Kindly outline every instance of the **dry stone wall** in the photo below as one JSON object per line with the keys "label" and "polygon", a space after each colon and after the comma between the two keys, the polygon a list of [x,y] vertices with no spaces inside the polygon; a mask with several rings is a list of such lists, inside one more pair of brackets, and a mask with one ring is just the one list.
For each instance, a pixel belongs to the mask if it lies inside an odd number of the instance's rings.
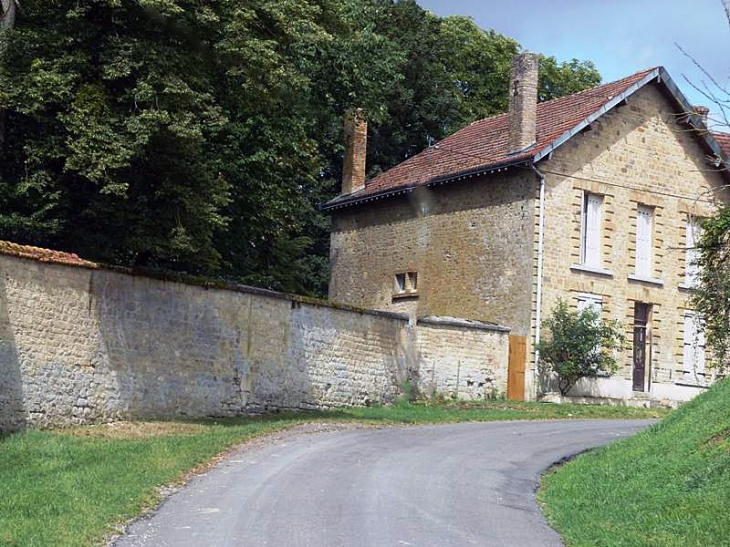
{"label": "dry stone wall", "polygon": [[[459,360],[471,363],[480,351],[474,344],[481,344],[486,368],[504,366],[506,375],[507,334],[496,330],[485,336],[470,325],[425,327],[422,342],[419,329],[404,315],[353,309],[250,288],[218,289],[121,273],[94,267],[78,267],[0,254],[0,431],[29,426],[61,426],[121,419],[163,417],[231,416],[273,408],[311,409],[393,402],[407,380],[420,391],[431,391],[434,387],[420,383],[434,361],[443,389],[451,389],[448,380],[442,380]],[[444,338],[436,336],[439,328],[449,329]],[[464,387],[460,394],[466,397],[472,393]]]}

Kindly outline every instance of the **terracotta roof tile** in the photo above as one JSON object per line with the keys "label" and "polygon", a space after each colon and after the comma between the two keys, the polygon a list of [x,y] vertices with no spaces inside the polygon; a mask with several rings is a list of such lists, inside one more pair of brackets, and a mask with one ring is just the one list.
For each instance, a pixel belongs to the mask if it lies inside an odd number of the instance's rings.
{"label": "terracotta roof tile", "polygon": [[440,179],[482,168],[487,168],[525,160],[547,147],[563,134],[597,111],[604,105],[659,67],[653,67],[620,80],[595,87],[578,93],[538,104],[537,109],[536,145],[519,154],[508,154],[508,114],[503,114],[476,121],[442,140],[436,146],[426,149],[366,183],[365,188],[330,201],[328,206],[394,190],[425,184]]}
{"label": "terracotta roof tile", "polygon": [[0,254],[8,255],[35,260],[42,262],[54,263],[91,268],[99,267],[96,263],[84,260],[80,258],[76,254],[50,250],[31,246],[15,244],[15,243],[0,240]]}
{"label": "terracotta roof tile", "polygon": [[715,139],[718,143],[725,154],[730,158],[730,134],[726,133],[714,132],[712,134]]}

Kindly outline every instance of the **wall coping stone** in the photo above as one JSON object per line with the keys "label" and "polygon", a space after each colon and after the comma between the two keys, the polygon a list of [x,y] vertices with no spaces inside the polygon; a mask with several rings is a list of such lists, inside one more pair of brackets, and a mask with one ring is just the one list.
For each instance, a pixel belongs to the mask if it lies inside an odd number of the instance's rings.
{"label": "wall coping stone", "polygon": [[247,285],[227,280],[194,275],[186,273],[160,269],[134,268],[104,264],[85,260],[72,253],[67,253],[18,244],[0,240],[0,255],[8,256],[13,258],[63,266],[87,269],[94,271],[104,271],[136,277],[142,277],[162,281],[173,282],[210,289],[215,289],[274,298],[291,301],[293,308],[302,304],[324,307],[375,316],[385,317],[408,322],[409,318],[408,314],[381,310],[368,309],[307,296],[285,293]]}
{"label": "wall coping stone", "polygon": [[462,328],[469,328],[479,330],[483,330],[499,332],[509,332],[512,330],[508,327],[497,324],[459,318],[445,316],[441,317],[433,316],[426,316],[417,319],[417,324],[428,324],[440,326],[450,326]]}

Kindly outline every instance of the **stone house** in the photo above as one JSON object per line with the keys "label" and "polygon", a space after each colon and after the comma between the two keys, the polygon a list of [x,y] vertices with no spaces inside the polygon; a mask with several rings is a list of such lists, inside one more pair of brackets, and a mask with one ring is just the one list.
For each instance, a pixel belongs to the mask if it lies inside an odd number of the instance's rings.
{"label": "stone house", "polygon": [[578,383],[571,395],[673,401],[689,399],[711,381],[700,324],[689,302],[697,274],[691,258],[698,233],[697,222],[729,199],[727,171],[730,135],[711,133],[706,126],[707,109],[691,106],[663,67],[656,67],[573,95],[537,104],[537,55],[525,53],[513,59],[508,113],[475,122],[373,179],[365,181],[366,124],[361,111],[345,120],[347,145],[342,194],[322,207],[332,216],[330,300],[363,307],[409,313],[410,317],[452,316],[507,325],[525,345],[525,397],[534,398],[552,387],[536,366],[535,341],[540,338],[540,325],[561,297],[579,310],[588,305],[599,309],[603,317],[619,319],[626,327],[626,347],[620,371],[613,376]]}

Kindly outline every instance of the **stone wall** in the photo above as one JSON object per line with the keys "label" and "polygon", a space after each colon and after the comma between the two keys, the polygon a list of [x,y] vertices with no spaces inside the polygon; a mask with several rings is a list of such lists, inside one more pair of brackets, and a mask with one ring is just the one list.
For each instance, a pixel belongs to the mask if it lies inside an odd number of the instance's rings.
{"label": "stone wall", "polygon": [[[364,311],[246,287],[213,288],[116,272],[97,267],[79,267],[0,254],[0,430],[27,426],[58,426],[133,418],[166,417],[230,416],[273,408],[309,409],[393,402],[407,380],[422,392],[419,379],[435,358],[440,376],[469,351],[479,356],[492,367],[507,365],[507,335],[498,329],[491,336],[471,337],[473,325],[448,326],[448,337],[456,346],[435,351],[433,331],[439,327],[430,326],[424,344],[427,349],[422,356],[417,331],[406,316],[387,312]],[[468,366],[478,368],[472,356]],[[472,347],[462,347],[467,338]]]}
{"label": "stone wall", "polygon": [[421,361],[419,369],[419,385],[422,392],[427,395],[439,394],[456,399],[467,399],[471,400],[492,398],[507,391],[508,351],[508,329],[469,321],[450,318],[424,318],[418,321],[418,339]]}
{"label": "stone wall", "polygon": [[[418,188],[410,194],[334,211],[331,241],[331,277],[329,295],[331,300],[368,308],[408,313],[413,317],[436,316],[453,316],[508,325],[514,333],[526,335],[530,330],[530,316],[533,279],[533,245],[532,241],[537,177],[531,170],[515,169],[504,173],[471,178],[439,186]],[[418,272],[417,294],[401,298],[394,294],[394,275],[401,272]]]}

